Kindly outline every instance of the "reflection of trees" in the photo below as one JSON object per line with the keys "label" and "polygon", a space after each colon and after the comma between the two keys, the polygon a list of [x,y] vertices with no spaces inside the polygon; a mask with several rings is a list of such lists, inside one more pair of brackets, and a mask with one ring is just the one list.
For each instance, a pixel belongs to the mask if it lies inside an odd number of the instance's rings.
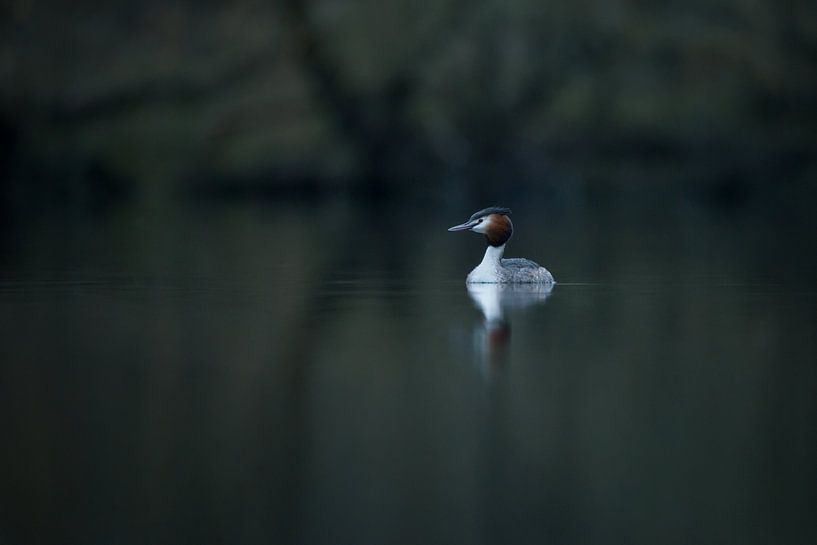
{"label": "reflection of trees", "polygon": [[[567,243],[587,256],[581,268],[611,280],[606,286],[563,286],[541,311],[515,315],[517,359],[483,402],[473,394],[486,391],[470,370],[447,362],[452,338],[442,333],[456,312],[464,321],[475,319],[473,308],[457,308],[465,288],[457,281],[455,298],[441,298],[428,263],[449,263],[455,272],[463,263],[437,240],[419,246],[383,230],[365,240],[366,252],[345,252],[370,217],[366,208],[346,217],[281,207],[261,216],[248,212],[201,217],[198,226],[167,224],[93,225],[69,238],[60,262],[52,230],[33,233],[9,264],[47,270],[102,241],[103,252],[90,254],[87,271],[98,271],[113,263],[129,264],[126,274],[98,284],[4,285],[0,391],[8,409],[1,478],[6,491],[4,530],[12,542],[44,542],[48,536],[129,535],[142,542],[237,540],[289,543],[310,529],[327,533],[326,541],[389,542],[452,527],[471,542],[580,541],[617,529],[626,541],[660,542],[668,533],[706,527],[718,535],[742,535],[749,544],[786,527],[792,542],[814,530],[811,515],[815,434],[806,415],[815,414],[813,311],[807,260],[789,270],[805,291],[774,285],[746,285],[761,271],[770,277],[803,250],[789,229],[743,224],[733,229],[706,228],[690,220],[678,231],[648,222],[670,239],[645,237],[642,223],[612,217]],[[357,305],[354,290],[326,290],[332,272],[405,274],[402,285],[424,286],[401,301]],[[259,250],[280,239],[293,242],[281,269],[281,255]],[[659,284],[632,281],[633,264],[647,254],[654,258],[638,268]],[[393,539],[356,539],[355,529]],[[372,221],[388,226],[393,210]],[[729,284],[704,282],[703,271]],[[755,527],[746,525],[747,514],[758,514]],[[376,372],[359,362],[377,359]],[[150,241],[136,250],[131,240]],[[638,507],[621,511],[622,500]]]}

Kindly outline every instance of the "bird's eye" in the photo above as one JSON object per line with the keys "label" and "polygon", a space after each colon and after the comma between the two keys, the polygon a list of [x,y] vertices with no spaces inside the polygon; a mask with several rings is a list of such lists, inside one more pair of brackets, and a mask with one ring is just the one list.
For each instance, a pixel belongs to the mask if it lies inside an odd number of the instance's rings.
{"label": "bird's eye", "polygon": [[483,222],[483,219],[479,219],[478,224]]}

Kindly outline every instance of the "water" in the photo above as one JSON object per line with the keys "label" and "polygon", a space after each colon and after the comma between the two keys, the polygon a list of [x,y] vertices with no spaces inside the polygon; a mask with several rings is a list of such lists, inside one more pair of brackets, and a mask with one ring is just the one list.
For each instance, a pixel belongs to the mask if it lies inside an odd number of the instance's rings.
{"label": "water", "polygon": [[795,219],[694,210],[665,215],[603,209],[576,214],[554,211],[544,222],[524,211],[514,216],[517,232],[506,255],[533,258],[551,269],[560,282],[552,292],[467,290],[463,278],[482,256],[478,236],[444,231],[469,215],[425,214],[421,222],[435,233],[417,232],[417,211],[397,208],[374,213],[348,206],[217,206],[152,215],[122,211],[108,217],[40,219],[4,231],[0,277],[0,387],[2,426],[0,542],[7,543],[705,543],[814,543],[817,538],[817,298],[814,241]]}

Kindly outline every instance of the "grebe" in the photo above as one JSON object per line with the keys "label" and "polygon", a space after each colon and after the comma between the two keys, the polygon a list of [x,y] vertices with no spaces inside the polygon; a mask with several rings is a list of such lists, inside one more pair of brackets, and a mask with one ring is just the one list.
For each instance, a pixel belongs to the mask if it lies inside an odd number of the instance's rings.
{"label": "grebe", "polygon": [[474,213],[468,221],[462,224],[449,228],[450,232],[468,230],[485,235],[488,245],[486,252],[482,261],[467,277],[466,283],[525,283],[554,284],[555,280],[549,271],[531,260],[519,258],[507,259],[502,258],[506,242],[511,238],[513,231],[513,225],[509,217],[511,210],[507,208],[497,207],[490,207]]}

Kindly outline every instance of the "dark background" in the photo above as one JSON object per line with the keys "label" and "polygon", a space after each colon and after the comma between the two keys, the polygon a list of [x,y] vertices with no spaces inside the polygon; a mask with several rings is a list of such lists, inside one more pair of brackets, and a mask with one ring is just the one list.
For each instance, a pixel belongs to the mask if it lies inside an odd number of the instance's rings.
{"label": "dark background", "polygon": [[[817,3],[813,1],[488,1],[72,2],[12,0],[0,4],[0,498],[0,544],[143,543],[613,543],[814,544],[817,540],[817,213]],[[507,256],[525,256],[549,267],[559,283],[549,297],[507,310],[499,329],[462,283],[485,249],[479,236],[445,230],[490,205],[511,206],[515,230]]]}
{"label": "dark background", "polygon": [[533,199],[568,207],[582,206],[594,198],[633,200],[665,189],[665,196],[703,199],[725,207],[774,196],[795,205],[813,201],[817,136],[817,7],[810,1],[644,1],[555,3],[519,1],[360,2],[285,0],[278,2],[59,2],[16,0],[5,3],[0,14],[0,115],[2,199],[8,215],[41,201],[55,201],[61,206],[93,206],[126,200],[164,202],[182,197],[260,198],[409,195],[432,205],[453,204],[468,210],[500,198],[506,204]]}

